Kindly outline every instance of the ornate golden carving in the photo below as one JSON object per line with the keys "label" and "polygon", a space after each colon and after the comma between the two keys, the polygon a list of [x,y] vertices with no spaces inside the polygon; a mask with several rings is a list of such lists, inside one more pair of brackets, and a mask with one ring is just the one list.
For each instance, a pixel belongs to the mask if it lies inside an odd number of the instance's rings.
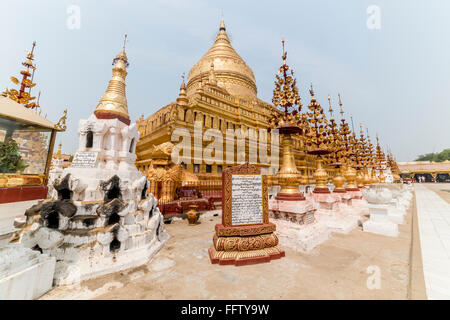
{"label": "ornate golden carving", "polygon": [[67,109],[65,109],[63,113],[63,115],[59,120],[57,124],[55,125],[55,129],[59,131],[63,131],[63,133],[66,129],[67,111]]}
{"label": "ornate golden carving", "polygon": [[217,251],[236,251],[259,250],[271,247],[278,245],[278,240],[277,236],[273,233],[269,234],[259,235],[252,236],[242,237],[219,237],[215,235],[213,240],[214,246]]}

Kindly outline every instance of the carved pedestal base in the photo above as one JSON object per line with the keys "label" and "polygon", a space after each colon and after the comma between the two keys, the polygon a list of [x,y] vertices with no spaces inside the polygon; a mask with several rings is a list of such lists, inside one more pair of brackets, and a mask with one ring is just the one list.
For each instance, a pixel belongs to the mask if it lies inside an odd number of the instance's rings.
{"label": "carved pedestal base", "polygon": [[311,202],[307,200],[301,201],[292,201],[270,200],[269,203],[269,213],[271,218],[279,219],[288,221],[300,224],[309,224],[315,222],[314,213],[315,210]]}
{"label": "carved pedestal base", "polygon": [[313,193],[312,196],[315,208],[325,210],[330,210],[330,211],[338,209],[338,205],[340,201],[340,198],[336,195],[338,194],[326,193]]}
{"label": "carved pedestal base", "polygon": [[221,224],[216,225],[216,233],[213,239],[213,245],[209,248],[210,263],[222,265],[233,265],[238,266],[269,262],[274,259],[278,259],[285,256],[285,252],[278,247],[278,238],[273,232],[276,228],[273,223],[259,225],[230,227],[225,227]]}

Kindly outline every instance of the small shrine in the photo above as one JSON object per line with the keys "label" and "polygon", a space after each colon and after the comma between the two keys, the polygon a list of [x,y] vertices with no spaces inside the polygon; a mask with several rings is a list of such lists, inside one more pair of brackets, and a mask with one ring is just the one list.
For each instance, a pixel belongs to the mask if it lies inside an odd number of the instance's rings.
{"label": "small shrine", "polygon": [[148,191],[149,183],[146,177],[139,172],[134,164],[136,158],[135,149],[139,134],[136,124],[130,121],[125,90],[126,69],[128,62],[124,47],[113,61],[113,75],[106,90],[92,115],[87,119],[79,120],[78,137],[79,145],[70,167],[64,169],[59,178],[55,179],[50,188],[50,197],[29,208],[25,213],[26,219],[21,228],[11,239],[10,243],[30,248],[56,259],[53,281],[55,285],[67,285],[104,274],[141,265],[147,263],[169,238],[165,230],[162,215],[157,207],[157,201]]}
{"label": "small shrine", "polygon": [[33,82],[36,66],[33,62],[36,44],[34,41],[31,52],[27,52],[26,59],[22,64],[25,68],[20,73],[22,78],[11,77],[11,80],[19,89],[6,89],[0,96],[0,204],[23,201],[41,199],[45,198],[47,194],[47,186],[56,133],[66,129],[67,109],[56,125],[41,115],[41,109],[39,101],[40,95],[32,97],[32,90],[37,84]]}

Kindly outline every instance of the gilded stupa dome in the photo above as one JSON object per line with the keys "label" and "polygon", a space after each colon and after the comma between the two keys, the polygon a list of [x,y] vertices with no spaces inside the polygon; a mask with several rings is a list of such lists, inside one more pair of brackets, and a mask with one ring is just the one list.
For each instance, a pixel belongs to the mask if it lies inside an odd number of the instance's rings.
{"label": "gilded stupa dome", "polygon": [[188,76],[187,89],[187,95],[189,96],[194,93],[199,86],[200,82],[207,79],[212,65],[214,66],[214,73],[219,86],[226,89],[231,95],[256,97],[257,93],[257,89],[253,71],[237,53],[231,45],[230,41],[226,32],[224,21],[222,20],[217,36],[213,45],[206,53],[191,69]]}
{"label": "gilded stupa dome", "polygon": [[94,112],[97,118],[104,119],[112,119],[116,118],[128,125],[130,124],[130,120],[129,116],[125,89],[126,85],[125,78],[126,80],[127,73],[126,69],[128,65],[128,60],[125,51],[125,44],[122,50],[113,61],[114,66],[112,70],[113,75],[105,92],[102,96]]}

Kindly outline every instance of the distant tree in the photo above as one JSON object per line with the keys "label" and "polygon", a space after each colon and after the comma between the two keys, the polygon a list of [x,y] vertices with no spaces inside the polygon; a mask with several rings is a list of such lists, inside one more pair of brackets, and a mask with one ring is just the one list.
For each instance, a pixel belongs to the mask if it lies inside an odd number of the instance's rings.
{"label": "distant tree", "polygon": [[424,155],[420,155],[414,160],[417,161],[432,161],[433,157],[434,159],[435,153],[429,153]]}
{"label": "distant tree", "polygon": [[419,155],[415,161],[425,161],[442,162],[448,160],[450,160],[450,149],[444,149],[442,152],[438,153],[430,153],[423,155]]}

